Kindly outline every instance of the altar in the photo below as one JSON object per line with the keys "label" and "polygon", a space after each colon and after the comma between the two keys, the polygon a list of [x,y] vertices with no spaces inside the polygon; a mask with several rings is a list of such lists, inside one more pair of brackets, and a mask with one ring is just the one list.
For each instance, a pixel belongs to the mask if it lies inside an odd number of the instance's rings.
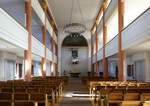
{"label": "altar", "polygon": [[80,73],[81,72],[71,72],[69,73],[71,77],[79,77]]}

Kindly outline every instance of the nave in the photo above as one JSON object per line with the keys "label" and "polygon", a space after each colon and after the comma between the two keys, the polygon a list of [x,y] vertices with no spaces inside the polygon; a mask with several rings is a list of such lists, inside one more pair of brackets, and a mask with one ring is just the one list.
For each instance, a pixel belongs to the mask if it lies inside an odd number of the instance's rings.
{"label": "nave", "polygon": [[150,106],[150,27],[150,0],[0,0],[0,106],[82,106]]}
{"label": "nave", "polygon": [[88,87],[84,84],[82,82],[80,78],[70,78],[68,84],[65,86],[64,95],[60,103],[60,106],[92,106],[90,101]]}
{"label": "nave", "polygon": [[96,76],[94,77],[89,76],[83,77],[74,77],[61,76],[57,77],[48,77],[44,78],[40,77],[33,77],[31,82],[26,82],[22,80],[1,81],[0,84],[0,106],[72,106],[124,106],[150,106],[150,83],[148,82],[132,81],[114,81],[116,80],[109,81],[105,81]]}

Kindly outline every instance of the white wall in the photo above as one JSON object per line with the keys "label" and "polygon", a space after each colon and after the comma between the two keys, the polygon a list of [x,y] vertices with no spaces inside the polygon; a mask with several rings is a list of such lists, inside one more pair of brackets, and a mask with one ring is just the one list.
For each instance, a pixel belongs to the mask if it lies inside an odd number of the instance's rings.
{"label": "white wall", "polygon": [[148,8],[150,7],[150,0],[125,0],[125,8],[124,23],[124,27],[125,27],[129,24],[136,18],[144,11]]}
{"label": "white wall", "polygon": [[108,60],[108,64],[109,68],[108,71],[109,69],[109,76],[114,77],[116,77],[116,66],[118,65],[117,60]]}
{"label": "white wall", "polygon": [[51,76],[51,65],[49,61],[47,61],[46,74],[46,76]]}
{"label": "white wall", "polygon": [[44,52],[45,54],[44,49],[44,45],[38,40],[33,36],[32,37],[32,53],[38,56],[43,57],[44,57]]}
{"label": "white wall", "polygon": [[108,12],[109,14],[109,11],[112,11],[111,14],[107,20],[107,18],[105,19],[106,23],[107,31],[107,36],[106,41],[107,43],[115,37],[118,33],[118,7],[116,7],[112,10],[109,10],[112,8],[109,8],[106,12],[106,17]]}
{"label": "white wall", "polygon": [[[5,52],[0,52],[0,64],[1,62],[0,67],[0,80],[13,80],[15,77],[15,70],[16,68],[15,69],[16,65],[15,63],[17,62],[15,61],[17,58],[17,56],[13,54]],[[8,60],[12,62],[14,63],[10,65],[11,64],[8,64]]]}
{"label": "white wall", "polygon": [[102,30],[104,29],[101,29],[99,33],[97,34],[99,34],[98,37],[98,50],[100,50],[103,46],[103,31]]}
{"label": "white wall", "polygon": [[1,55],[0,57],[0,80],[4,80],[4,59],[1,58]]}
{"label": "white wall", "polygon": [[[0,80],[3,80],[1,81],[5,80],[9,80],[18,79],[19,77],[19,70],[17,66],[16,68],[16,64],[19,63],[24,64],[23,62],[23,58],[19,57],[15,54],[7,52],[1,51],[0,52]],[[22,66],[22,76],[24,76],[24,66]]]}
{"label": "white wall", "polygon": [[42,76],[41,67],[40,62],[36,61],[33,62],[34,68],[34,70],[33,75],[36,76]]}
{"label": "white wall", "polygon": [[150,38],[150,20],[149,22],[150,16],[150,7],[146,12],[137,19],[135,21],[122,31],[122,48],[125,49],[133,47],[131,46],[136,46],[144,42],[149,40]]}
{"label": "white wall", "polygon": [[103,64],[101,60],[99,63],[99,70],[98,68],[99,72],[103,72]]}
{"label": "white wall", "polygon": [[25,28],[21,26],[17,21],[16,23],[16,20],[9,15],[2,9],[0,7],[0,18],[1,16],[0,23],[1,23],[0,26],[0,38],[13,44],[24,49],[27,49],[28,47],[28,42],[27,44],[28,40],[28,33],[25,29]]}
{"label": "white wall", "polygon": [[[125,76],[125,80],[133,80],[136,74],[138,74],[135,70],[135,62],[144,61],[144,66],[143,68],[139,68],[141,69],[139,73],[139,74],[143,74],[143,78],[140,78],[144,80],[142,81],[150,81],[150,52],[148,52],[144,51],[146,52],[141,52],[133,53],[129,55],[126,55],[125,64],[125,70],[124,74]],[[110,57],[109,59],[108,57],[109,71],[109,76],[115,76],[115,70],[117,69],[115,69],[118,64],[117,61],[118,61],[117,58],[114,58],[114,59]],[[132,65],[133,64],[134,66],[134,77],[131,76],[130,78],[127,74],[127,67],[128,65]],[[141,65],[139,66],[136,68],[141,67]]]}
{"label": "white wall", "polygon": [[25,73],[24,72],[24,65],[23,67],[24,62],[23,64],[24,60],[22,57],[17,57],[16,62],[17,66],[16,64],[16,69],[15,78],[18,79],[19,79],[19,64],[22,64],[22,78],[23,78]]}
{"label": "white wall", "polygon": [[62,71],[64,71],[65,69],[66,73],[67,74],[71,72],[80,72],[82,76],[83,75],[87,75],[88,69],[88,47],[76,47],[74,48],[78,50],[79,64],[72,64],[72,51],[71,51],[73,47],[63,47],[62,50]]}
{"label": "white wall", "polygon": [[[61,70],[64,71],[61,69],[62,63],[62,57],[61,59],[62,55],[62,50],[61,52],[62,48],[61,50],[62,46],[62,43],[65,38],[66,37],[69,35],[60,30],[58,33],[58,69],[59,73],[62,73]],[[88,65],[87,68],[88,66],[88,71],[91,71],[91,33],[92,32],[88,31],[83,34],[83,35],[86,39],[88,43]]]}
{"label": "white wall", "polygon": [[[140,61],[144,61],[145,65],[144,63],[144,70],[140,70],[142,71],[139,73],[143,73],[144,81],[150,81],[150,52],[139,52],[141,53],[136,53],[129,56],[127,56],[127,63],[126,61],[127,65],[129,65],[134,64],[135,66],[135,62]],[[127,79],[131,79],[131,78],[127,76]]]}

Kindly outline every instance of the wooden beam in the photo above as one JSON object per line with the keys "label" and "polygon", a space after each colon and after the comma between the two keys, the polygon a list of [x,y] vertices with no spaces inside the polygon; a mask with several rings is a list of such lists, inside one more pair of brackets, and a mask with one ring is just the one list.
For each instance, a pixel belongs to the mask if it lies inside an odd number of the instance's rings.
{"label": "wooden beam", "polygon": [[28,50],[26,50],[24,51],[25,65],[25,75],[24,79],[27,81],[31,81],[31,71],[32,67],[31,69],[32,65],[32,57],[31,59],[32,55],[32,13],[31,0],[25,0],[25,9],[26,19],[25,17],[26,21],[26,29],[28,32]]}
{"label": "wooden beam", "polygon": [[[57,71],[58,65],[58,63],[54,64],[54,46],[56,49],[57,61],[58,59],[58,48],[56,44],[55,45],[54,37],[54,33],[56,33],[57,41],[58,41],[57,33],[58,31],[57,26],[52,13],[50,8],[48,4],[48,1],[46,0],[42,0],[44,1],[40,2],[43,8],[43,10],[46,10],[44,11],[48,14],[46,15],[50,18],[48,18],[52,27],[53,30],[52,35],[52,40],[51,44],[52,48],[52,65],[57,67],[55,69],[54,66],[52,70],[55,71],[53,70]],[[56,72],[51,75],[57,74],[59,73],[57,72]]]}
{"label": "wooden beam", "polygon": [[97,17],[96,18],[96,23],[98,27],[100,20],[98,23],[98,21],[101,16],[102,14],[103,16],[102,12],[103,14],[103,5],[100,9],[100,10]]}
{"label": "wooden beam", "polygon": [[99,41],[98,37],[97,26],[96,27],[96,34],[95,32],[96,36],[95,35],[96,39],[96,72],[98,76],[99,67],[98,60],[98,47]]}
{"label": "wooden beam", "polygon": [[91,29],[92,32],[94,28],[94,27],[98,25],[97,21],[101,14],[102,14],[103,6],[103,4],[100,8],[95,20],[95,21]]}
{"label": "wooden beam", "polygon": [[42,73],[42,77],[45,78],[46,76],[46,61],[45,57],[42,57],[41,61],[41,65],[42,71],[41,69]]}
{"label": "wooden beam", "polygon": [[58,32],[58,28],[55,20],[51,10],[49,4],[47,0],[39,0],[40,3],[44,11],[45,8],[46,10],[49,21],[55,32],[56,34]]}
{"label": "wooden beam", "polygon": [[44,48],[44,57],[42,57],[41,66],[42,64],[42,77],[45,77],[46,75],[46,26],[43,26],[42,29],[42,37]]}
{"label": "wooden beam", "polygon": [[94,76],[93,63],[93,43],[94,45],[93,40],[93,36],[91,31],[91,76]]}
{"label": "wooden beam", "polygon": [[[58,68],[58,60],[56,64],[55,62],[55,72],[56,74],[54,75],[58,76],[59,75]],[[57,49],[58,47],[56,43],[54,43],[55,48],[56,52],[57,60],[58,58],[58,50]]]}
{"label": "wooden beam", "polygon": [[124,0],[118,0],[118,33],[119,31],[118,36],[118,80],[123,81],[124,79],[124,72],[125,70],[124,69],[126,68],[124,68],[125,54],[123,50],[122,49],[122,33],[124,18]]}
{"label": "wooden beam", "polygon": [[56,74],[55,69],[54,65],[55,67],[54,60],[54,33],[55,33],[53,29],[52,34],[52,43],[51,41],[52,45],[52,67],[53,75],[55,75]]}
{"label": "wooden beam", "polygon": [[[52,21],[52,23],[51,23],[54,29],[55,33],[59,32],[58,31],[58,28],[56,22],[52,13],[51,9],[47,0],[45,0],[45,4],[47,8],[47,12],[49,16]],[[57,34],[56,33],[56,35],[57,35]]]}
{"label": "wooden beam", "polygon": [[42,77],[45,77],[46,75],[46,63],[47,65],[46,60],[47,60],[46,57],[46,31],[47,33],[46,26],[46,16],[47,12],[46,11],[46,7],[42,8],[44,9],[45,15],[45,23],[43,27],[42,25],[42,40],[44,47],[44,58],[43,56],[41,62],[42,68],[41,66],[42,70]]}
{"label": "wooden beam", "polygon": [[104,80],[108,80],[109,79],[108,66],[108,61],[106,57],[106,49],[107,35],[107,27],[105,21],[105,15],[106,7],[107,6],[103,5],[103,67],[104,75],[103,73],[104,77],[103,75]]}
{"label": "wooden beam", "polygon": [[100,7],[100,8],[96,17],[93,25],[91,29],[92,32],[97,23],[97,26],[100,24],[98,23],[97,22],[99,17],[102,15],[102,14],[104,6],[106,10],[107,7],[105,6],[108,6],[108,0],[104,0],[101,6]]}
{"label": "wooden beam", "polygon": [[[57,77],[59,75],[58,66],[58,44],[56,44],[56,52],[57,60],[56,67],[57,75],[56,73]],[[58,41],[58,36],[57,38],[57,43]]]}
{"label": "wooden beam", "polygon": [[106,48],[107,34],[107,27],[105,26],[105,22],[103,22],[103,66],[104,76],[104,80],[108,80],[109,78],[109,76],[108,73],[109,75],[108,70],[108,61],[106,57]]}
{"label": "wooden beam", "polygon": [[[53,72],[53,75],[58,75],[58,49],[57,45],[55,45],[54,37],[54,33],[56,33],[57,41],[58,39],[58,35],[57,37],[58,30],[57,25],[55,21],[54,17],[50,8],[49,4],[47,0],[44,0],[44,5],[46,8],[47,15],[48,15],[50,20],[49,20],[53,30],[52,37],[52,61],[53,69],[52,70],[56,72]],[[54,46],[56,48],[57,62],[55,65],[54,61]]]}

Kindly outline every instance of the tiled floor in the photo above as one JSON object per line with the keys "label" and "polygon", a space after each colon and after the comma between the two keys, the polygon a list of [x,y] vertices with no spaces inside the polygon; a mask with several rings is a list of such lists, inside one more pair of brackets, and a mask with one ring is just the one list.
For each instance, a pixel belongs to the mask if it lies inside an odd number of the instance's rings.
{"label": "tiled floor", "polygon": [[79,78],[70,78],[69,81],[68,85],[65,86],[65,89],[64,96],[61,101],[60,104],[60,106],[92,106],[90,101],[89,99],[89,95],[88,95],[89,93],[87,88],[85,84],[84,86],[81,82],[81,79]]}

